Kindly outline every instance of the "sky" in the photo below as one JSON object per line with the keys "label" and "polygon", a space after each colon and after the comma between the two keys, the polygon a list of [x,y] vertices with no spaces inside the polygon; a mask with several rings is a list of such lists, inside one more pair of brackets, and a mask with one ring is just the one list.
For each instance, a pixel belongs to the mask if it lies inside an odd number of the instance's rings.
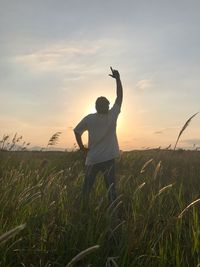
{"label": "sky", "polygon": [[[110,66],[119,70],[124,90],[124,98],[117,128],[118,138],[121,150],[126,150],[162,147],[166,147],[170,144],[174,145],[179,132],[188,118],[200,110],[200,28],[200,0],[194,0],[119,0],[27,0],[0,0],[0,138],[5,134],[12,136],[17,133],[33,146],[46,146],[50,137],[58,131],[62,132],[57,146],[70,149],[74,147],[75,142],[73,129],[84,116],[95,112],[95,101],[98,96],[106,96],[113,105],[116,97],[116,88],[115,81],[109,76]],[[183,134],[178,146],[192,148],[194,144],[200,147],[200,113],[192,121]],[[87,135],[84,135],[84,142],[87,143]]]}

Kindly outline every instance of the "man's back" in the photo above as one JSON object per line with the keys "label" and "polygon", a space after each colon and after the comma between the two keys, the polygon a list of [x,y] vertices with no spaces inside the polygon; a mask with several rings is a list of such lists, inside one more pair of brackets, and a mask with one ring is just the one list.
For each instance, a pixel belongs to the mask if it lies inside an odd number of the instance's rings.
{"label": "man's back", "polygon": [[88,135],[89,139],[88,146],[89,150],[87,154],[86,165],[89,165],[98,163],[112,159],[119,155],[119,149],[116,132],[116,125],[118,116],[120,112],[120,108],[118,104],[115,103],[113,107],[111,108],[107,114],[101,114],[97,113],[88,115],[79,123],[75,129],[76,132],[81,133],[86,130],[88,131]]}

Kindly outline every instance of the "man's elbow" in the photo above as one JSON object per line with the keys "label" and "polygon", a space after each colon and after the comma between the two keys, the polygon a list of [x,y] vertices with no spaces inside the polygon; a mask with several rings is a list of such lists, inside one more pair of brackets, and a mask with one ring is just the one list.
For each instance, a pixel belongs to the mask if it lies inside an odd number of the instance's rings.
{"label": "man's elbow", "polygon": [[73,129],[74,134],[77,135],[79,133],[75,130],[77,129]]}
{"label": "man's elbow", "polygon": [[76,137],[80,137],[82,135],[74,129],[73,132],[74,130],[74,134]]}

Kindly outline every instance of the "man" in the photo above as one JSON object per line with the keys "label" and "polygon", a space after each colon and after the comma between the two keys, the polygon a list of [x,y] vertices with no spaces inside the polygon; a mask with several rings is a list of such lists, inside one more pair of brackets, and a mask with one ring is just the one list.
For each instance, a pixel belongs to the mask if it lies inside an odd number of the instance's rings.
{"label": "man", "polygon": [[[115,185],[115,159],[119,154],[119,149],[116,132],[116,127],[118,115],[119,115],[123,97],[123,91],[119,72],[111,68],[112,74],[108,75],[116,80],[117,96],[113,106],[109,111],[109,102],[106,97],[102,97],[97,98],[96,103],[96,107],[97,113],[91,114],[83,118],[79,124],[75,127],[74,131],[76,139],[80,149],[81,150],[87,153],[86,162],[86,173],[83,188],[83,195],[85,200],[88,201],[90,192],[93,185],[96,177],[99,172],[103,173],[106,186],[108,190],[109,201],[111,202],[115,200],[116,196]],[[89,135],[89,143],[88,148],[84,147],[81,137],[84,131],[88,131]]]}

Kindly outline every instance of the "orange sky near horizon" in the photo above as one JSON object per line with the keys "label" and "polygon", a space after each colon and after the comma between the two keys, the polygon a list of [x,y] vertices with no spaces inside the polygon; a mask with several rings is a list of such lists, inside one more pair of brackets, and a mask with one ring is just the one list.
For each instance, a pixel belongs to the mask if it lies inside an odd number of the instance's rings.
{"label": "orange sky near horizon", "polygon": [[[31,143],[30,147],[38,146],[45,147],[47,144],[49,139],[54,133],[59,131],[62,132],[58,144],[54,147],[68,149],[70,150],[74,148],[75,140],[73,129],[80,120],[85,116],[91,113],[95,113],[95,101],[98,96],[103,95],[107,97],[110,101],[110,108],[113,104],[116,96],[116,89],[115,80],[106,77],[104,82],[102,82],[102,86],[93,88],[87,87],[87,95],[83,92],[82,97],[73,99],[70,104],[73,108],[69,117],[70,111],[63,114],[57,114],[53,124],[57,124],[59,126],[50,125],[52,121],[46,122],[48,126],[34,126],[30,124],[22,123],[20,124],[18,120],[0,122],[4,124],[4,134],[9,134],[11,137],[16,132],[20,135],[22,135],[24,140]],[[143,149],[147,148],[166,147],[170,144],[174,145],[179,131],[182,125],[179,127],[172,127],[168,129],[166,128],[166,133],[163,135],[161,127],[155,127],[152,123],[153,120],[159,120],[159,114],[157,114],[155,118],[151,118],[151,113],[144,110],[142,103],[138,102],[131,89],[124,86],[124,98],[120,115],[119,116],[117,124],[117,132],[120,149],[124,150]],[[83,137],[84,143],[87,144],[87,133],[83,133]],[[66,99],[62,100],[67,104],[70,100]],[[186,132],[186,137],[191,135]],[[194,128],[191,132],[195,133]]]}

